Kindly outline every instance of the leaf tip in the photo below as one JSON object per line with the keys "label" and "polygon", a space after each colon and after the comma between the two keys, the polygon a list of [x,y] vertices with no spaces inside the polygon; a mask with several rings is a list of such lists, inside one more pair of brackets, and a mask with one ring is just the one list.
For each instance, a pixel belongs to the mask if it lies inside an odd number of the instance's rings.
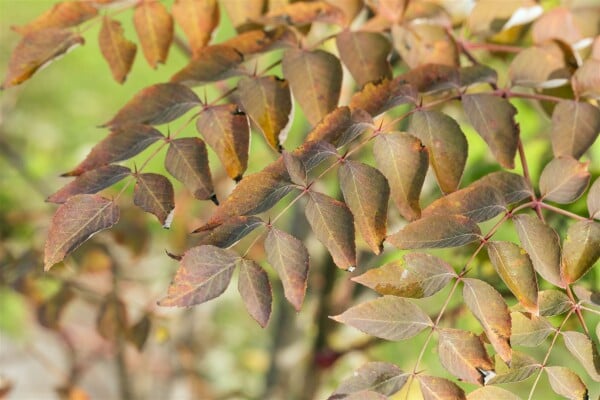
{"label": "leaf tip", "polygon": [[211,197],[210,195],[210,199],[214,204],[218,206],[219,204],[218,198],[217,198],[216,194],[213,193]]}

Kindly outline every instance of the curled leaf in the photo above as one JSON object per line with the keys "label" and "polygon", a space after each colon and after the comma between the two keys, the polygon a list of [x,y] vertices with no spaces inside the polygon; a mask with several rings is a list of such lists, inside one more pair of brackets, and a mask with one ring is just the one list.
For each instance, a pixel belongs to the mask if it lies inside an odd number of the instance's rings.
{"label": "curled leaf", "polygon": [[54,28],[58,29],[67,28],[78,25],[96,16],[98,13],[97,9],[87,1],[64,1],[56,4],[49,10],[39,16],[24,26],[13,26],[12,29],[17,32],[24,35],[38,31],[42,31],[50,28]]}
{"label": "curled leaf", "polygon": [[230,247],[246,236],[264,223],[260,218],[253,216],[235,216],[216,226],[203,226],[191,232],[199,235],[199,244],[208,245],[212,245],[223,248]]}
{"label": "curled leaf", "polygon": [[145,57],[148,63],[152,68],[156,68],[158,63],[163,63],[166,61],[170,45],[173,39],[173,19],[164,5],[161,2],[142,0],[135,8],[133,20],[136,31]]}
{"label": "curled leaf", "polygon": [[120,22],[105,16],[103,19],[102,26],[99,35],[99,46],[102,54],[109,66],[114,79],[119,83],[123,83],[131,69],[137,50],[135,43],[125,38],[123,29]]}
{"label": "curled leaf", "polygon": [[307,136],[306,141],[324,141],[330,143],[336,147],[340,147],[352,141],[372,125],[372,118],[365,111],[358,109],[351,111],[349,107],[345,106],[341,106],[329,113],[324,119],[319,122]]}

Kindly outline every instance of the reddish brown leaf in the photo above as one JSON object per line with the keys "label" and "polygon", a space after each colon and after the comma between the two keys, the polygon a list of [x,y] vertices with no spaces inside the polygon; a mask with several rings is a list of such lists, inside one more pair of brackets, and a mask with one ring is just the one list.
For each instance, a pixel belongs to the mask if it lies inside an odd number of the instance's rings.
{"label": "reddish brown leaf", "polygon": [[281,25],[271,30],[255,29],[241,33],[227,40],[221,44],[225,45],[234,49],[246,57],[256,54],[264,53],[278,48],[282,48],[293,46],[297,44],[297,39],[294,33],[285,26]]}
{"label": "reddish brown leaf", "polygon": [[538,290],[537,277],[531,261],[526,252],[517,245],[510,242],[492,241],[487,243],[487,247],[488,255],[498,274],[517,299],[525,309],[534,314],[538,314]]}
{"label": "reddish brown leaf", "polygon": [[540,344],[554,331],[554,327],[550,324],[546,318],[533,315],[526,315],[520,312],[513,312],[511,315],[511,336],[510,341],[512,345],[532,347],[538,346]]}
{"label": "reddish brown leaf", "polygon": [[413,114],[409,125],[409,132],[421,140],[428,150],[429,154],[429,161],[435,173],[438,184],[444,193],[452,192],[458,188],[466,162],[468,149],[468,145],[464,134],[459,126],[454,119],[438,111],[432,110],[422,110]]}
{"label": "reddish brown leaf", "polygon": [[173,186],[167,178],[161,175],[153,173],[136,174],[136,184],[134,190],[134,204],[138,206],[147,212],[154,214],[165,229],[170,228],[173,216],[173,211],[175,206],[174,199],[174,193]]}
{"label": "reddish brown leaf", "polygon": [[352,141],[368,128],[372,126],[372,119],[370,115],[363,110],[359,109],[351,111],[349,107],[345,106],[341,106],[329,113],[324,119],[319,122],[307,136],[306,141],[324,141],[330,143],[336,147],[340,147]]}
{"label": "reddish brown leaf", "polygon": [[272,302],[271,287],[267,274],[257,263],[251,260],[240,258],[237,262],[240,267],[240,272],[238,284],[238,290],[249,314],[258,322],[260,326],[264,328],[268,323],[271,313]]}
{"label": "reddish brown leaf", "polygon": [[355,371],[352,376],[342,381],[329,400],[340,399],[346,399],[348,395],[366,390],[380,393],[386,396],[390,396],[400,391],[407,381],[409,376],[394,364],[383,362],[368,362]]}
{"label": "reddish brown leaf", "polygon": [[27,24],[23,26],[13,26],[12,29],[21,34],[25,35],[35,31],[40,31],[51,28],[66,28],[78,25],[96,16],[98,12],[94,6],[87,1],[64,1],[56,4],[50,9]]}
{"label": "reddish brown leaf", "polygon": [[118,337],[123,336],[126,332],[127,321],[128,319],[127,310],[124,304],[120,299],[110,297],[101,304],[96,321],[96,331],[105,339],[112,342],[116,341]]}
{"label": "reddish brown leaf", "polygon": [[115,203],[98,195],[81,194],[70,198],[58,208],[52,220],[45,246],[44,269],[48,270],[55,264],[62,261],[66,256],[74,251],[77,247],[90,238],[93,234],[113,226],[119,220],[119,209]]}
{"label": "reddish brown leaf", "polygon": [[428,152],[419,140],[410,135],[398,132],[386,134],[380,134],[375,139],[373,150],[377,165],[388,181],[391,190],[392,198],[400,211],[401,215],[410,222],[420,217],[421,211],[419,200],[421,190],[426,174],[428,166]]}
{"label": "reddish brown leaf", "polygon": [[27,80],[37,71],[51,62],[55,59],[63,55],[73,48],[84,43],[84,38],[69,30],[53,29],[48,29],[41,31],[36,31],[26,34],[17,45],[13,51],[9,60],[7,73],[1,89],[5,89],[14,86],[18,85]]}
{"label": "reddish brown leaf", "polygon": [[437,257],[424,253],[411,253],[404,256],[402,260],[392,261],[378,268],[372,269],[359,276],[351,279],[374,290],[383,295],[393,295],[403,297],[420,298],[432,296],[445,287],[450,280],[456,275],[451,266]]}
{"label": "reddish brown leaf", "polygon": [[414,336],[423,330],[434,324],[424,311],[416,305],[405,299],[394,296],[385,296],[380,298],[360,304],[349,309],[339,315],[331,317],[335,321],[349,325],[366,333],[373,336],[389,340],[400,340],[407,339]]}
{"label": "reddish brown leaf", "polygon": [[581,302],[590,304],[591,305],[600,305],[600,293],[596,290],[590,290],[580,285],[574,285],[572,288],[577,297]]}
{"label": "reddish brown leaf", "polygon": [[132,99],[109,121],[101,126],[111,126],[137,123],[141,124],[158,125],[166,123],[176,119],[184,114],[189,110],[201,104],[200,100],[192,90],[183,85],[175,83],[163,83],[153,85],[142,90]]}
{"label": "reddish brown leaf", "polygon": [[265,24],[289,24],[301,26],[316,22],[322,22],[336,24],[340,25],[344,23],[344,14],[341,10],[325,1],[316,0],[309,2],[299,2],[291,3],[279,8],[269,11],[261,21]]}
{"label": "reddish brown leaf", "polygon": [[565,100],[558,103],[554,109],[552,116],[552,130],[551,134],[553,151],[556,157],[565,156],[570,156],[576,159],[580,158],[585,152],[594,142],[600,132],[600,109],[588,103],[568,100]]}
{"label": "reddish brown leaf", "polygon": [[406,0],[367,0],[366,3],[375,13],[392,22],[396,22],[401,19],[408,3]]}
{"label": "reddish brown leaf", "polygon": [[112,185],[128,176],[131,172],[129,168],[117,165],[107,165],[84,173],[52,195],[48,197],[46,201],[54,203],[63,203],[73,196],[79,194],[94,194]]}
{"label": "reddish brown leaf", "polygon": [[171,175],[183,183],[192,193],[195,198],[201,200],[212,198],[214,193],[208,161],[208,156],[205,144],[200,138],[183,138],[170,141],[165,160],[165,168]]}
{"label": "reddish brown leaf", "polygon": [[164,137],[158,130],[146,125],[128,124],[124,125],[115,126],[107,137],[93,147],[85,159],[73,170],[64,174],[64,176],[76,176],[107,164],[128,159],[136,155],[158,140]]}
{"label": "reddish brown leaf", "polygon": [[271,228],[264,243],[267,259],[277,272],[283,285],[285,296],[298,312],[300,311],[304,298],[306,290],[309,265],[309,255],[303,243],[299,240],[285,232],[275,228]]}
{"label": "reddish brown leaf", "polygon": [[520,201],[531,196],[533,192],[528,182],[523,176],[505,171],[498,171],[486,175],[477,181],[476,185],[491,186],[495,188],[500,193],[504,200],[504,204],[509,205]]}
{"label": "reddish brown leaf", "polygon": [[288,80],[295,98],[304,112],[307,119],[311,125],[315,125],[329,113],[336,108],[340,96],[342,77],[342,68],[339,60],[333,55],[322,50],[309,51],[298,49],[290,49],[285,52],[282,60],[283,76]]}
{"label": "reddish brown leaf", "polygon": [[148,63],[152,68],[156,68],[158,63],[163,63],[166,61],[170,45],[173,39],[173,20],[167,9],[161,2],[149,0],[142,0],[135,8],[133,20],[136,31],[145,57]]}
{"label": "reddish brown leaf", "polygon": [[471,311],[480,322],[488,338],[496,351],[506,363],[510,363],[512,350],[510,345],[511,325],[511,318],[506,304],[501,294],[496,291],[492,286],[480,280],[467,278],[469,279],[464,279],[463,297],[465,302]]}
{"label": "reddish brown leaf", "polygon": [[398,105],[415,102],[417,94],[413,86],[402,80],[397,79],[389,80],[385,79],[380,82],[370,82],[364,85],[362,89],[354,94],[351,98],[349,106],[352,111],[361,109],[365,111],[373,117],[378,115]]}
{"label": "reddish brown leaf", "polygon": [[493,365],[486,351],[481,338],[470,332],[453,329],[441,329],[439,332],[439,338],[438,351],[441,364],[453,375],[466,382],[482,385],[484,381],[484,372],[493,370]]}
{"label": "reddish brown leaf", "polygon": [[583,220],[575,223],[570,226],[563,244],[563,255],[561,267],[561,275],[567,284],[575,282],[589,271],[600,257],[600,223],[588,220]]}
{"label": "reddish brown leaf", "polygon": [[465,216],[457,215],[443,215],[423,218],[412,222],[405,226],[398,232],[388,237],[388,241],[395,246],[402,249],[438,248],[462,246],[481,239],[481,232],[478,226],[471,220]]}
{"label": "reddish brown leaf", "polygon": [[182,29],[188,40],[193,56],[198,56],[210,40],[211,36],[219,21],[219,8],[216,0],[177,0],[173,5],[172,10],[173,16],[176,22]]}
{"label": "reddish brown leaf", "polygon": [[438,377],[419,374],[417,378],[419,382],[422,395],[424,400],[443,400],[445,399],[462,400],[466,399],[464,391],[454,383],[446,379]]}
{"label": "reddish brown leaf", "polygon": [[137,51],[137,47],[135,43],[125,38],[123,29],[120,22],[111,19],[106,16],[103,19],[102,26],[99,35],[99,45],[102,55],[109,65],[114,79],[119,83],[123,83],[131,69]]}
{"label": "reddish brown leaf", "polygon": [[356,260],[354,222],[352,214],[345,204],[321,193],[310,191],[309,198],[305,210],[306,217],[316,237],[329,251],[336,265],[344,270],[356,268]]}
{"label": "reddish brown leaf", "polygon": [[517,148],[517,144],[519,139],[519,127],[514,118],[517,112],[508,100],[490,94],[482,93],[462,96],[462,101],[465,113],[468,119],[471,124],[487,143],[494,156],[504,168],[514,168],[514,160]]}
{"label": "reddish brown leaf", "polygon": [[477,83],[484,83],[497,84],[497,78],[498,80],[497,72],[493,68],[482,64],[477,65],[462,67],[459,70],[459,86],[462,87],[470,86]]}
{"label": "reddish brown leaf", "polygon": [[564,331],[562,333],[563,339],[567,348],[571,353],[581,364],[594,381],[600,382],[600,357],[598,353],[597,347],[591,339],[586,335],[580,332],[572,331]]}
{"label": "reddish brown leaf", "polygon": [[340,185],[345,201],[353,215],[358,230],[367,244],[375,254],[379,254],[383,247],[383,241],[386,236],[387,210],[389,199],[390,188],[384,175],[376,169],[360,162],[345,160],[338,169]]}
{"label": "reddish brown leaf", "polygon": [[236,180],[240,180],[247,167],[249,144],[249,137],[250,131],[248,117],[244,112],[239,110],[235,104],[224,104],[205,108],[196,120],[196,126],[198,131],[205,139],[208,144],[216,153],[224,166],[229,177]]}
{"label": "reddish brown leaf", "polygon": [[167,296],[158,302],[160,306],[174,306],[185,307],[206,302],[222,294],[229,284],[236,264],[240,258],[235,252],[208,245],[190,248],[184,255],[173,281],[169,287]]}
{"label": "reddish brown leaf", "polygon": [[336,35],[336,43],[341,60],[348,69],[360,88],[369,82],[376,81],[382,79],[391,79],[392,75],[391,67],[388,60],[392,47],[388,39],[380,33],[372,32],[353,32],[346,30]]}
{"label": "reddish brown leaf", "polygon": [[427,217],[439,215],[458,214],[463,215],[476,222],[484,222],[506,211],[507,207],[502,196],[494,186],[483,184],[477,181],[462,189],[442,197],[436,200],[427,207],[422,213],[423,217]]}
{"label": "reddish brown leaf", "polygon": [[596,178],[595,182],[590,188],[587,197],[587,202],[588,212],[591,219],[600,219],[600,179]]}
{"label": "reddish brown leaf", "polygon": [[392,36],[394,44],[394,48],[398,51],[402,59],[411,69],[428,64],[434,64],[450,66],[458,66],[458,49],[456,43],[449,35],[444,27],[437,25],[419,22],[411,24],[398,24],[392,26]]}
{"label": "reddish brown leaf", "polygon": [[558,7],[547,11],[538,19],[533,23],[531,32],[534,43],[539,44],[551,39],[559,39],[568,44],[574,44],[583,38],[579,28],[576,24],[576,21],[568,8],[564,7]]}
{"label": "reddish brown leaf", "polygon": [[196,229],[191,233],[197,233],[199,237],[198,244],[208,244],[223,248],[229,247],[233,245],[260,226],[265,224],[260,218],[253,216],[235,216],[227,220],[223,223],[215,227],[206,226]]}
{"label": "reddish brown leaf", "polygon": [[556,393],[570,400],[588,400],[588,392],[587,388],[579,376],[567,368],[559,366],[544,367],[547,374],[550,385]]}
{"label": "reddish brown leaf", "polygon": [[266,76],[264,77],[245,77],[240,80],[237,87],[240,101],[244,109],[259,128],[270,146],[279,151],[287,136],[287,132],[291,124],[290,115],[292,111],[292,103],[291,94],[288,82],[280,79],[274,76]]}
{"label": "reddish brown leaf", "polygon": [[308,182],[308,176],[306,168],[304,164],[300,158],[293,154],[283,150],[282,153],[282,158],[288,173],[292,182],[298,185],[306,187]]}
{"label": "reddish brown leaf", "polygon": [[560,274],[560,261],[561,253],[559,236],[553,229],[538,218],[530,215],[520,214],[513,217],[513,221],[519,237],[522,246],[527,252],[536,271],[545,279],[554,285],[560,287],[564,287]]}
{"label": "reddish brown leaf", "polygon": [[238,67],[243,60],[243,55],[235,49],[224,45],[213,45],[206,47],[182,69],[171,77],[171,82],[178,82],[197,85],[217,81],[240,74]]}
{"label": "reddish brown leaf", "polygon": [[[540,45],[528,48],[520,52],[512,61],[509,68],[509,77],[513,85],[542,88],[549,88],[561,86],[568,82],[571,75],[571,66],[565,60],[573,54],[564,53],[568,51],[561,47],[557,42],[551,41]],[[538,62],[543,59],[543,63]]]}
{"label": "reddish brown leaf", "polygon": [[588,171],[588,162],[580,162],[568,156],[552,159],[544,168],[541,174],[539,183],[542,198],[562,204],[571,203],[580,197],[586,190],[590,180],[590,174]]}

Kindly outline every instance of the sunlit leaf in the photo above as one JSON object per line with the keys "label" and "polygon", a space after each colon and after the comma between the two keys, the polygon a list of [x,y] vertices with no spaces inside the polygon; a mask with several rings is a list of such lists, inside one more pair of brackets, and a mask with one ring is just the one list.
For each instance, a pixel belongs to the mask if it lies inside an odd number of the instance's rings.
{"label": "sunlit leaf", "polygon": [[328,142],[337,147],[340,147],[352,141],[368,128],[372,126],[372,118],[367,112],[361,109],[351,110],[346,106],[341,106],[332,111],[322,120],[317,124],[307,136],[306,141],[313,141],[319,140]]}
{"label": "sunlit leaf", "polygon": [[152,68],[156,68],[158,64],[166,61],[170,45],[173,39],[173,19],[164,5],[161,2],[142,0],[135,8],[133,20],[143,53],[148,63]]}
{"label": "sunlit leaf", "polygon": [[260,326],[264,328],[268,323],[271,313],[272,301],[271,286],[267,274],[256,262],[242,258],[237,261],[240,267],[240,271],[238,283],[238,290],[249,314],[258,322]]}
{"label": "sunlit leaf", "polygon": [[600,223],[592,221],[579,221],[571,225],[568,229],[566,238],[563,243],[563,255],[561,267],[561,275],[566,283],[572,283],[576,281],[588,272],[594,265],[600,256]]}
{"label": "sunlit leaf", "polygon": [[491,241],[487,243],[487,250],[490,260],[494,266],[498,274],[520,303],[529,311],[534,314],[538,314],[538,288],[537,277],[531,261],[527,253],[517,245],[511,242],[499,241]]}
{"label": "sunlit leaf", "polygon": [[265,24],[289,24],[301,26],[315,22],[323,22],[337,24],[341,25],[344,21],[344,14],[341,10],[325,1],[317,0],[309,2],[298,2],[290,3],[280,8],[269,11],[262,20]]}
{"label": "sunlit leaf", "polygon": [[518,396],[507,390],[499,387],[493,386],[485,386],[487,387],[480,388],[472,392],[467,395],[467,400],[522,400]]}
{"label": "sunlit leaf", "polygon": [[455,43],[444,27],[437,25],[418,22],[411,24],[397,24],[392,26],[392,35],[394,47],[398,52],[403,60],[411,69],[427,64],[433,64],[453,66],[458,66],[458,49]]}
{"label": "sunlit leaf", "polygon": [[588,392],[587,388],[579,376],[567,368],[559,366],[544,367],[547,374],[550,385],[556,393],[570,400],[584,400],[588,399]]}
{"label": "sunlit leaf", "polygon": [[306,290],[309,264],[309,255],[304,245],[300,240],[285,232],[275,228],[271,228],[265,240],[265,249],[267,256],[269,262],[277,272],[282,283],[285,296],[298,312],[300,311],[304,298]]}
{"label": "sunlit leaf", "polygon": [[[536,46],[528,48],[520,52],[512,61],[509,68],[509,78],[513,85],[541,88],[549,88],[561,86],[568,82],[571,75],[571,70],[570,65],[564,60],[569,56],[565,54],[565,49],[561,48],[556,42],[552,41]],[[544,60],[543,64],[538,60]]]}
{"label": "sunlit leaf", "polygon": [[477,181],[468,186],[455,192],[451,193],[436,200],[423,210],[422,216],[427,217],[439,215],[458,214],[466,216],[475,222],[481,222],[489,220],[506,211],[507,207],[502,196],[496,187],[489,185],[482,184]]}
{"label": "sunlit leaf", "polygon": [[563,331],[562,333],[563,339],[567,348],[571,353],[582,365],[593,380],[600,382],[600,358],[597,347],[591,339],[586,335],[580,332],[572,331]]}
{"label": "sunlit leaf", "polygon": [[484,376],[481,371],[489,371],[493,370],[493,364],[486,351],[483,343],[480,337],[470,332],[456,329],[440,329],[439,334],[438,351],[441,364],[452,374],[465,382],[482,385],[484,381]]}
{"label": "sunlit leaf", "polygon": [[398,232],[389,236],[387,240],[396,247],[403,249],[438,248],[462,246],[477,241],[481,240],[481,232],[478,226],[471,220],[465,216],[457,215],[449,215],[439,216],[435,216],[422,218],[412,222],[405,226]]}
{"label": "sunlit leaf", "polygon": [[557,233],[553,229],[538,218],[527,214],[518,214],[512,218],[522,246],[527,252],[536,271],[546,280],[559,287],[564,287],[560,274],[560,259],[561,255],[560,240]]}
{"label": "sunlit leaf", "polygon": [[434,256],[424,253],[411,253],[404,256],[402,260],[392,261],[380,267],[372,269],[359,276],[351,279],[374,290],[383,295],[393,295],[403,297],[421,298],[431,296],[443,289],[452,278],[457,276],[451,266],[444,261]]}
{"label": "sunlit leaf", "polygon": [[345,204],[321,193],[310,191],[309,198],[305,210],[306,217],[316,237],[329,251],[336,265],[344,270],[356,267],[355,233],[354,228],[354,220],[351,212]]}
{"label": "sunlit leaf", "polygon": [[36,72],[54,60],[63,55],[73,48],[84,43],[84,38],[69,30],[53,29],[48,29],[41,31],[36,31],[26,34],[17,45],[11,54],[5,79],[1,87],[3,89],[18,85],[29,79]]}
{"label": "sunlit leaf", "polygon": [[44,269],[48,270],[55,264],[62,261],[66,256],[74,251],[77,247],[90,238],[93,234],[113,226],[119,220],[119,209],[115,203],[98,195],[81,194],[70,198],[58,208],[52,220],[45,246],[44,263]]}
{"label": "sunlit leaf", "polygon": [[505,362],[510,363],[512,350],[510,345],[511,327],[511,318],[506,304],[501,294],[488,284],[482,280],[468,278],[463,280],[464,284],[463,292],[463,296],[465,303],[481,324],[488,338],[496,351],[502,358]]}
{"label": "sunlit leaf", "polygon": [[386,134],[379,134],[375,139],[373,150],[378,167],[387,179],[391,190],[392,197],[402,216],[411,221],[419,218],[421,213],[419,202],[420,193],[426,174],[428,166],[428,152],[419,140],[410,135],[398,132]]}
{"label": "sunlit leaf", "polygon": [[249,121],[247,115],[234,104],[223,104],[204,108],[197,119],[196,124],[197,129],[211,148],[216,152],[227,173],[230,178],[237,180],[241,178],[247,167],[250,135]]}
{"label": "sunlit leaf", "polygon": [[424,400],[443,400],[447,399],[462,400],[466,399],[464,391],[456,384],[444,378],[420,374],[417,377]]}
{"label": "sunlit leaf", "polygon": [[412,86],[413,90],[423,93],[428,93],[455,88],[460,85],[460,76],[459,69],[452,66],[436,64],[426,64],[410,70],[396,77],[395,80],[408,83]]}
{"label": "sunlit leaf", "polygon": [[547,338],[550,333],[554,331],[554,327],[550,324],[546,318],[533,315],[526,315],[520,312],[512,312],[511,314],[512,328],[510,341],[512,345],[517,345],[530,347],[534,347],[539,345]]}
{"label": "sunlit leaf", "polygon": [[172,10],[173,16],[176,22],[182,29],[188,40],[193,56],[197,56],[208,43],[214,30],[218,24],[219,20],[219,8],[216,0],[177,0],[173,5]]}
{"label": "sunlit leaf", "polygon": [[368,362],[355,371],[352,376],[342,381],[329,400],[345,399],[347,395],[365,390],[381,393],[386,396],[390,396],[400,391],[408,380],[409,374],[405,373],[397,366],[393,364],[385,362]]}
{"label": "sunlit leaf", "polygon": [[196,199],[203,200],[211,198],[214,194],[210,171],[208,161],[208,156],[205,144],[200,138],[182,138],[170,141],[168,150],[165,159],[165,168],[172,176],[183,183]]}
{"label": "sunlit leaf", "polygon": [[199,235],[198,244],[212,245],[223,248],[230,247],[246,236],[264,223],[261,219],[255,216],[235,216],[228,219],[223,223],[216,226],[203,226],[191,232]]}
{"label": "sunlit leaf", "polygon": [[243,56],[240,52],[233,48],[225,45],[212,45],[206,47],[183,68],[171,77],[171,82],[178,82],[193,85],[198,85],[217,81],[237,75],[241,73],[239,66],[244,60]]}
{"label": "sunlit leaf", "polygon": [[551,289],[538,292],[538,303],[540,316],[551,316],[563,314],[571,309],[573,305],[572,301],[569,298],[564,292],[557,290]]}
{"label": "sunlit leaf", "polygon": [[97,9],[88,1],[64,1],[56,4],[49,10],[40,15],[24,26],[13,26],[12,29],[21,34],[25,35],[35,31],[40,31],[51,28],[66,28],[78,25],[96,16],[98,13]]}
{"label": "sunlit leaf", "polygon": [[173,281],[169,287],[167,296],[158,302],[160,306],[174,306],[185,307],[206,302],[222,294],[228,286],[238,259],[240,258],[235,252],[208,245],[190,248],[184,255]]}
{"label": "sunlit leaf", "polygon": [[552,116],[552,130],[551,134],[553,151],[556,157],[565,156],[570,156],[576,159],[582,156],[587,149],[593,144],[600,132],[600,111],[597,107],[585,102],[567,100],[563,100],[555,106]]}
{"label": "sunlit leaf", "polygon": [[415,88],[403,80],[395,79],[390,80],[385,79],[380,82],[370,82],[364,85],[361,90],[353,94],[350,101],[349,106],[351,110],[356,110],[360,109],[365,111],[374,117],[398,105],[415,102],[417,95]]}
{"label": "sunlit leaf", "polygon": [[249,116],[260,129],[268,142],[275,150],[279,151],[287,136],[287,131],[291,125],[290,115],[292,111],[292,102],[289,84],[286,80],[280,79],[274,76],[266,76],[264,77],[244,77],[238,82],[237,91],[240,101],[244,109]]}
{"label": "sunlit leaf", "polygon": [[412,115],[409,126],[408,131],[415,136],[420,139],[427,148],[429,153],[429,161],[435,173],[438,184],[444,193],[448,193],[454,191],[458,188],[466,162],[468,149],[468,145],[465,137],[460,127],[454,119],[438,111],[432,110],[421,110]]}
{"label": "sunlit leaf", "polygon": [[388,58],[392,48],[391,44],[387,38],[380,33],[372,32],[362,32],[360,31],[354,32],[346,30],[336,35],[336,44],[342,61],[348,69],[360,88],[367,83],[385,78],[389,79],[393,76]]}
{"label": "sunlit leaf", "polygon": [[78,194],[93,194],[113,185],[123,179],[130,174],[131,170],[129,168],[117,165],[106,165],[82,174],[55,193],[48,197],[46,201],[54,203],[63,203],[71,197]]}
{"label": "sunlit leaf", "polygon": [[519,382],[527,379],[540,370],[542,366],[536,359],[524,353],[513,351],[513,355],[509,364],[505,363],[501,358],[496,362],[496,374],[489,379],[486,379],[486,384],[497,384]]}
{"label": "sunlit leaf", "polygon": [[349,309],[337,316],[331,317],[335,321],[349,325],[366,333],[373,336],[389,340],[401,340],[410,338],[433,324],[430,318],[416,305],[405,299],[394,296],[385,296],[380,298],[360,304]]}
{"label": "sunlit leaf", "polygon": [[285,52],[282,60],[283,76],[288,80],[295,98],[298,102],[310,124],[314,125],[324,118],[329,112],[336,108],[340,94],[342,78],[342,69],[339,59],[329,53],[322,50],[309,51],[298,49],[290,49]]}
{"label": "sunlit leaf", "polygon": [[102,26],[99,35],[99,46],[102,54],[109,66],[114,79],[118,82],[123,83],[131,69],[137,51],[137,47],[135,43],[127,39],[124,35],[124,31],[120,22],[105,16],[103,19]]}
{"label": "sunlit leaf", "polygon": [[137,93],[112,119],[103,125],[108,127],[124,124],[141,124],[158,125],[166,123],[176,119],[183,115],[189,110],[200,105],[200,100],[192,90],[183,85],[175,83],[159,83],[146,88]]}
{"label": "sunlit leaf", "polygon": [[495,157],[503,168],[514,168],[514,160],[517,149],[517,145],[519,137],[519,126],[514,120],[517,110],[512,106],[508,100],[489,94],[483,93],[466,95],[462,97],[462,101],[465,113],[470,123],[486,142]]}
{"label": "sunlit leaf", "polygon": [[241,33],[223,42],[223,45],[233,48],[245,57],[262,53],[279,48],[289,47],[297,44],[297,37],[285,25],[281,25],[271,30],[255,29]]}
{"label": "sunlit leaf", "polygon": [[174,190],[170,181],[165,177],[161,175],[153,173],[144,173],[142,174],[136,174],[136,184],[134,190],[134,203],[145,211],[155,215],[164,228],[169,229],[171,224],[173,215],[172,214],[175,206],[174,195]]}
{"label": "sunlit leaf", "polygon": [[405,0],[368,0],[365,2],[375,13],[380,15],[386,19],[391,22],[396,22],[400,20],[408,2]]}
{"label": "sunlit leaf", "polygon": [[367,244],[375,254],[379,254],[383,247],[383,241],[386,236],[387,208],[389,199],[390,188],[384,175],[376,169],[360,162],[349,160],[345,160],[338,169],[340,185],[345,201],[353,215],[358,230]]}
{"label": "sunlit leaf", "polygon": [[562,204],[571,203],[581,196],[586,190],[590,180],[590,175],[587,162],[580,162],[568,156],[555,158],[544,167],[540,177],[540,190],[542,198]]}
{"label": "sunlit leaf", "polygon": [[596,178],[595,182],[593,184],[590,188],[587,197],[587,203],[588,211],[590,218],[596,219],[600,219],[600,179]]}

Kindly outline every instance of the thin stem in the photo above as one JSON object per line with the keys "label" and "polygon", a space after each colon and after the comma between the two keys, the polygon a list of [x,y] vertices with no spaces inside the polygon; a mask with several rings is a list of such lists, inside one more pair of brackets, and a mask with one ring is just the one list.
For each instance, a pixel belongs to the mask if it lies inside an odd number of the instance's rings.
{"label": "thin stem", "polygon": [[587,336],[590,336],[589,330],[586,324],[580,309],[580,307],[577,303],[577,301],[574,296],[572,291],[570,285],[566,284],[566,292],[569,298],[572,302],[574,305],[573,309],[577,316],[581,325],[583,328]]}
{"label": "thin stem", "polygon": [[600,315],[600,310],[598,310],[584,306],[579,305],[581,306],[578,307],[582,310],[584,310],[595,314]]}
{"label": "thin stem", "polygon": [[556,213],[559,214],[578,220],[582,221],[586,221],[589,219],[566,210],[553,206],[543,202],[539,203],[540,208],[543,208]]}
{"label": "thin stem", "polygon": [[539,219],[545,223],[543,215],[541,211],[540,204],[539,200],[536,198],[530,173],[522,141],[519,136],[518,143],[518,148],[519,156],[523,171],[524,176],[532,190],[531,198],[537,215]]}
{"label": "thin stem", "polygon": [[503,90],[498,92],[504,96],[515,98],[521,98],[537,100],[541,101],[558,102],[566,100],[559,97],[534,93],[534,94],[529,93],[515,92],[508,90]]}

